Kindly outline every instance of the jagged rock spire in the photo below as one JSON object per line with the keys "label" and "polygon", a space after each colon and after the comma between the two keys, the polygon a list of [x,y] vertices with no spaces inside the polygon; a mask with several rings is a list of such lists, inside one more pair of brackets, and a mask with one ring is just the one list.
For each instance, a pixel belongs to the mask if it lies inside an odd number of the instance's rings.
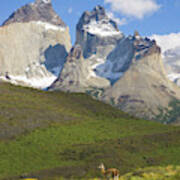
{"label": "jagged rock spire", "polygon": [[99,5],[95,7],[92,12],[92,18],[94,15],[94,19],[95,17],[97,21],[98,21],[102,19],[107,18],[107,16],[105,10],[102,6]]}
{"label": "jagged rock spire", "polygon": [[105,9],[101,6],[97,5],[92,11],[85,11],[82,15],[76,27],[76,44],[80,44],[83,50],[83,55],[85,58],[89,58],[92,54],[101,54],[100,57],[106,57],[112,49],[119,41],[119,40],[123,38],[123,35],[119,30],[116,22],[107,15]]}
{"label": "jagged rock spire", "polygon": [[25,22],[36,21],[40,21],[50,23],[54,25],[62,26],[66,26],[64,22],[61,19],[56,13],[53,8],[51,2],[51,0],[35,0],[35,2],[33,3],[28,4],[20,8],[11,15],[3,24],[3,26],[6,25],[13,23],[19,22],[23,23]]}
{"label": "jagged rock spire", "polygon": [[81,46],[77,44],[75,44],[75,45],[71,50],[67,58],[67,61],[73,61],[73,59],[78,60],[82,58],[83,56],[83,54]]}
{"label": "jagged rock spire", "polygon": [[105,21],[102,23],[108,24],[108,23],[112,25],[113,26],[115,30],[119,30],[118,29],[117,23],[108,17],[104,8],[105,7],[103,7],[99,5],[97,5],[91,12],[87,11],[84,12],[79,21],[77,25],[77,29],[82,29],[84,25],[88,24],[93,21],[99,22],[101,21]]}
{"label": "jagged rock spire", "polygon": [[38,4],[45,3],[46,4],[50,4],[51,2],[51,0],[36,0],[35,3]]}

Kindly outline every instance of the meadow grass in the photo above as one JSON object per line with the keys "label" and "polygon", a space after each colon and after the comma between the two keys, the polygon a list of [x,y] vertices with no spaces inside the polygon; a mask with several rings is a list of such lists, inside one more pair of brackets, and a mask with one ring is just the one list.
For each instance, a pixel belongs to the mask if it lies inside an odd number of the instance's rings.
{"label": "meadow grass", "polygon": [[[119,177],[120,178],[111,178],[108,180],[179,180],[180,178],[180,166],[174,166],[170,165],[166,167],[152,167],[135,170],[136,171],[131,172]],[[104,178],[82,178],[78,180],[105,180],[105,176]],[[45,179],[48,180],[66,180],[62,177],[55,177],[52,179]],[[26,178],[28,179],[23,179],[26,180],[39,180],[34,178],[35,179]]]}
{"label": "meadow grass", "polygon": [[97,167],[102,162],[108,167],[118,167],[122,175],[138,168],[142,168],[148,166],[166,166],[170,164],[175,165],[180,165],[180,127],[177,127],[139,119],[130,116],[123,112],[101,102],[94,100],[86,94],[72,94],[61,92],[45,92],[11,85],[1,82],[0,87],[0,179],[10,179],[15,180],[24,175],[28,175],[43,180],[63,177],[69,179],[88,179],[94,177],[103,177]]}

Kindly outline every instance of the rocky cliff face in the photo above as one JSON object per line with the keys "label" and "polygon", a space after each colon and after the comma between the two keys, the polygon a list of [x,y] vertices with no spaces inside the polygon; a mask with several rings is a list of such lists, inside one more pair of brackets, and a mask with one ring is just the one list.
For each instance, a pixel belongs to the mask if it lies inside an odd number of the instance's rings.
{"label": "rocky cliff face", "polygon": [[133,47],[133,55],[131,59],[131,63],[128,63],[128,68],[123,75],[113,86],[108,88],[105,92],[102,97],[103,100],[109,103],[110,102],[115,106],[133,115],[144,118],[150,119],[154,119],[159,113],[159,109],[162,108],[168,107],[168,103],[174,98],[180,98],[180,92],[179,88],[166,77],[166,72],[165,72],[162,60],[160,48],[156,44],[156,42],[151,40],[147,38],[135,37],[136,36],[128,38]]}
{"label": "rocky cliff face", "polygon": [[133,36],[126,37],[118,30],[115,22],[107,17],[105,11],[102,7],[97,6],[90,12],[85,12],[77,25],[77,39],[74,47],[68,57],[65,65],[59,77],[50,88],[52,90],[60,90],[74,92],[87,92],[96,98],[110,104],[136,116],[149,119],[153,119],[160,113],[160,109],[167,108],[171,100],[180,98],[180,91],[178,87],[168,79],[163,64],[161,50],[157,45],[155,41],[148,38],[141,37],[137,31]]}
{"label": "rocky cliff face", "polygon": [[[74,51],[76,48],[81,49],[82,55],[80,59],[74,57],[72,61],[74,63],[70,63],[67,61],[61,74],[60,75],[59,80],[56,81],[51,88],[56,89],[64,89],[64,87],[70,91],[84,91],[90,88],[105,88],[111,85],[111,77],[113,80],[115,76],[116,80],[122,74],[118,72],[112,72],[113,67],[109,69],[109,64],[106,63],[107,58],[112,51],[117,45],[118,43],[124,39],[124,35],[118,30],[117,25],[114,21],[107,16],[104,8],[100,6],[96,6],[91,12],[84,12],[77,25],[76,34],[76,42],[75,46],[72,51]],[[111,67],[115,64],[111,63]]]}
{"label": "rocky cliff face", "polygon": [[89,60],[85,60],[83,56],[83,52],[81,46],[77,44],[71,49],[71,51],[67,58],[67,60],[61,73],[58,79],[54,82],[50,88],[50,89],[57,90],[61,90],[71,92],[83,92],[87,91],[87,90],[95,87],[102,88],[108,87],[110,84],[108,80],[107,79],[96,76],[96,75],[92,68],[91,63]]}
{"label": "rocky cliff face", "polygon": [[147,38],[142,38],[137,31],[133,36],[126,37],[119,31],[115,22],[107,16],[103,7],[97,6],[90,12],[85,12],[80,19],[77,25],[76,43],[70,52],[71,44],[68,28],[53,10],[50,0],[36,0],[35,3],[29,4],[18,10],[0,27],[0,75],[1,79],[18,84],[40,88],[44,88],[50,85],[50,90],[61,90],[71,92],[87,92],[98,99],[117,107],[136,116],[149,119],[153,119],[158,115],[160,108],[167,108],[169,103],[173,99],[180,99],[180,91],[178,87],[168,79],[162,61],[161,50],[157,45],[155,41]]}
{"label": "rocky cliff face", "polygon": [[76,32],[76,44],[80,44],[83,50],[83,54],[84,58],[91,58],[93,54],[94,55],[99,58],[106,58],[106,57],[116,45],[117,44],[119,40],[123,38],[123,34],[118,30],[117,25],[114,21],[107,16],[104,8],[100,6],[96,6],[91,12],[85,11],[87,12],[84,12],[77,25]]}
{"label": "rocky cliff face", "polygon": [[21,8],[11,15],[9,19],[0,27],[0,64],[1,68],[0,73],[0,78],[9,82],[21,85],[29,86],[37,88],[44,88],[50,85],[58,76],[61,71],[64,64],[69,51],[71,47],[71,42],[68,28],[53,10],[52,7],[51,2],[47,0],[36,0],[35,3],[29,4]]}
{"label": "rocky cliff face", "polygon": [[180,56],[180,34],[178,33],[172,33],[168,35],[153,35],[151,38],[155,39],[158,45],[161,47],[162,51],[162,56],[164,64],[166,69],[167,75],[168,78],[179,86],[180,86],[180,62],[179,64]]}
{"label": "rocky cliff face", "polygon": [[13,13],[3,24],[4,25],[2,26],[7,25],[14,23],[25,23],[33,21],[37,21],[46,22],[54,25],[61,26],[65,27],[66,26],[64,22],[61,19],[55,12],[52,6],[51,1],[52,0],[35,0],[35,2],[33,3],[28,4],[22,7]]}
{"label": "rocky cliff face", "polygon": [[52,90],[60,90],[74,92],[87,92],[96,98],[110,104],[136,116],[149,119],[154,119],[160,112],[160,108],[167,108],[170,101],[174,98],[180,99],[180,91],[178,87],[167,78],[161,55],[161,49],[157,46],[156,41],[141,37],[137,31],[133,36],[126,37],[118,30],[115,22],[107,17],[105,11],[102,7],[97,6],[90,12],[85,12],[77,25],[77,37],[76,44],[69,55],[62,71],[58,79],[50,88]]}

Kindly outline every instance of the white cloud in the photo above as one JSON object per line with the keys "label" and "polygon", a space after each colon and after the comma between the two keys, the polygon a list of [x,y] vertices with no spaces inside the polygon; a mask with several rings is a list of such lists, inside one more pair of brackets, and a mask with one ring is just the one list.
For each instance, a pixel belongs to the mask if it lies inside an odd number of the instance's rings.
{"label": "white cloud", "polygon": [[141,19],[142,18],[146,15],[152,13],[156,11],[160,8],[160,5],[157,4],[155,0],[104,0],[105,3],[109,3],[111,6],[112,11],[124,14],[124,15]]}
{"label": "white cloud", "polygon": [[150,38],[153,39],[155,39],[157,43],[161,48],[163,53],[167,50],[172,49],[176,49],[174,48],[180,47],[180,32],[178,33],[173,33],[166,35],[156,35],[156,34],[151,36]]}
{"label": "white cloud", "polygon": [[71,6],[68,10],[68,13],[71,14],[73,10]]}
{"label": "white cloud", "polygon": [[115,16],[113,13],[114,12],[107,12],[108,17],[113,20],[119,25],[123,25],[127,23],[126,19],[124,18],[121,19],[116,17]]}

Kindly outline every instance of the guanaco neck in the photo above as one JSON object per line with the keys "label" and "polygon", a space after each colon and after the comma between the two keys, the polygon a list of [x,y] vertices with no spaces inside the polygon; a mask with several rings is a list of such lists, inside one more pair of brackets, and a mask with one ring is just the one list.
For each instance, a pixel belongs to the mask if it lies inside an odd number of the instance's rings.
{"label": "guanaco neck", "polygon": [[101,171],[104,175],[106,172],[105,167],[102,167],[101,170]]}

